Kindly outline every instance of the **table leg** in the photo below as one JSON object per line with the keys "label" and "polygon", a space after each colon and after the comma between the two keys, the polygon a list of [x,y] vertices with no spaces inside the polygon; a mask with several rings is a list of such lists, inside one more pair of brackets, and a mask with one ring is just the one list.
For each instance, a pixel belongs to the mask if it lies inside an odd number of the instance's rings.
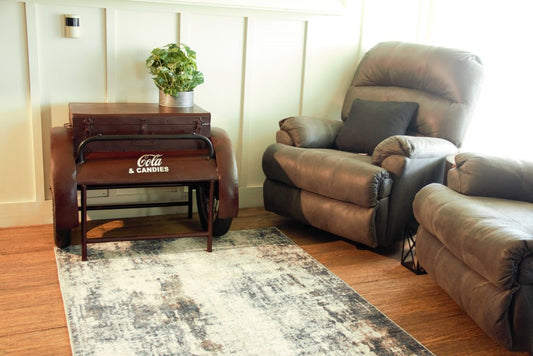
{"label": "table leg", "polygon": [[210,181],[209,190],[208,212],[208,230],[207,247],[207,251],[210,252],[212,251],[213,229],[213,212],[214,190],[214,181],[212,180]]}
{"label": "table leg", "polygon": [[87,189],[85,185],[82,185],[81,188],[81,253],[82,261],[87,261]]}
{"label": "table leg", "polygon": [[190,185],[188,187],[188,218],[191,219],[193,215],[193,193],[193,187],[194,186]]}
{"label": "table leg", "polygon": [[404,237],[402,241],[401,264],[402,265],[414,273],[418,275],[427,273],[424,269],[420,264],[416,256],[416,236],[415,232],[409,231],[404,232]]}

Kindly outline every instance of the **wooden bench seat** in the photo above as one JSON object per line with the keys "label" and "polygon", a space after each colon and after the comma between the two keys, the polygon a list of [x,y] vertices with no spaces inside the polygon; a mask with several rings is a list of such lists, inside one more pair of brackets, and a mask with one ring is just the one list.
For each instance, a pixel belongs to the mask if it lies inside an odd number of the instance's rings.
{"label": "wooden bench seat", "polygon": [[[212,239],[213,233],[212,224],[213,218],[212,213],[213,207],[214,185],[219,179],[216,161],[212,156],[199,154],[186,155],[168,152],[160,153],[141,153],[128,157],[104,156],[96,158],[86,157],[82,164],[78,162],[76,169],[77,188],[81,193],[81,253],[83,262],[87,260],[87,244],[106,242],[187,237],[207,237],[207,251],[212,251]],[[199,184],[204,184],[209,187],[208,227],[207,231],[145,236],[135,236],[91,238],[87,238],[87,210],[113,209],[175,205],[189,205],[189,216],[192,216],[192,189]],[[171,186],[189,186],[189,197],[187,203],[170,203],[160,202],[123,204],[100,206],[87,206],[87,191],[97,189],[112,189],[158,187],[169,187]]]}

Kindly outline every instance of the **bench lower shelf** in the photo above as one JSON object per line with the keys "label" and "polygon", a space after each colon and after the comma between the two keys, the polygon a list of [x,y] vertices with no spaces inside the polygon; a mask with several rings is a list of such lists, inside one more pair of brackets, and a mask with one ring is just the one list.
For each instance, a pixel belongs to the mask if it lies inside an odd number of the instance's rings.
{"label": "bench lower shelf", "polygon": [[[211,180],[191,183],[192,182],[181,182],[157,184],[145,183],[147,184],[138,184],[114,186],[115,185],[103,186],[102,185],[92,186],[84,184],[77,186],[81,193],[81,205],[79,209],[81,213],[81,253],[82,261],[88,261],[88,250],[87,245],[90,243],[101,243],[121,241],[126,241],[145,240],[200,237],[205,237],[207,240],[207,251],[212,252],[213,228],[213,213],[214,187],[216,180],[212,179]],[[207,226],[207,231],[179,233],[175,234],[138,235],[114,237],[109,237],[87,238],[87,212],[90,210],[98,210],[121,209],[148,207],[175,206],[188,206],[188,217],[192,218],[192,192],[194,185],[201,183],[209,183],[209,190]],[[135,188],[158,187],[169,187],[172,186],[188,186],[188,201],[166,202],[148,202],[123,204],[91,205],[87,205],[87,191],[95,189],[118,189]]]}

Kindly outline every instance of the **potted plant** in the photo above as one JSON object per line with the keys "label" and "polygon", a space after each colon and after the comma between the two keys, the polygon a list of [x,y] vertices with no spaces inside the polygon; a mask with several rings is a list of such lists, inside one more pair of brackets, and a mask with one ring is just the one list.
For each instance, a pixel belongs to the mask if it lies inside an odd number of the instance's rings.
{"label": "potted plant", "polygon": [[155,84],[159,89],[159,104],[162,106],[167,106],[188,107],[193,106],[193,91],[196,86],[204,82],[203,72],[198,71],[196,61],[196,52],[186,45],[182,44],[171,43],[161,48],[156,48],[151,51],[151,55],[146,59],[146,65],[153,76],[153,80]]}

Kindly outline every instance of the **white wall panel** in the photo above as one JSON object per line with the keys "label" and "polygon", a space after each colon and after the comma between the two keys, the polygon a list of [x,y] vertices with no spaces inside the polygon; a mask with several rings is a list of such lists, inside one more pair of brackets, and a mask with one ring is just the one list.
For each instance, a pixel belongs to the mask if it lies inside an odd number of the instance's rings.
{"label": "white wall panel", "polygon": [[205,83],[195,88],[195,103],[212,113],[212,126],[220,127],[227,131],[233,143],[235,152],[240,152],[239,146],[242,114],[241,109],[243,70],[245,19],[241,17],[209,15],[196,13],[182,16],[181,33],[181,41],[187,44],[197,52],[198,69],[204,73]]}
{"label": "white wall panel", "polygon": [[[43,106],[43,123],[59,127],[68,121],[68,103],[83,101],[105,101],[106,94],[105,37],[105,14],[103,9],[97,8],[79,7],[52,5],[37,5],[37,20],[39,59],[39,71],[41,79],[41,99]],[[80,16],[81,38],[65,38],[63,24],[65,14],[76,14]]]}
{"label": "white wall panel", "polygon": [[2,64],[0,68],[0,130],[1,134],[0,145],[0,202],[8,202],[27,201],[35,199],[35,176],[33,167],[34,162],[30,105],[27,61],[24,4],[16,2],[2,2],[0,4],[0,42],[2,46]]}
{"label": "white wall panel", "polygon": [[[36,5],[37,25],[38,69],[40,80],[41,122],[43,134],[42,138],[45,188],[49,186],[50,146],[50,128],[63,125],[69,121],[68,114],[68,103],[84,101],[91,102],[105,101],[106,95],[105,42],[105,25],[104,11],[99,8],[78,7],[54,5]],[[65,14],[75,14],[80,16],[80,24],[81,34],[80,38],[66,38],[64,32],[64,18]],[[49,190],[45,189],[46,197],[50,198]]]}
{"label": "white wall panel", "polygon": [[[205,83],[195,89],[195,103],[212,112],[212,125],[224,128],[232,140],[239,168],[241,207],[262,205],[262,185],[264,178],[261,167],[261,158],[266,147],[275,140],[279,120],[288,116],[303,114],[337,118],[346,88],[353,74],[358,46],[359,20],[339,22],[340,16],[323,16],[273,9],[267,11],[254,7],[228,7],[232,1],[213,2],[208,6],[187,4],[118,0],[111,2],[82,0],[70,1],[0,1],[0,37],[5,53],[0,71],[0,128],[2,135],[0,150],[2,173],[0,188],[0,226],[9,226],[51,222],[51,205],[44,192],[48,192],[49,142],[50,127],[68,123],[68,102],[158,102],[158,92],[144,63],[153,48],[180,41],[189,44],[197,53],[199,69],[205,74]],[[64,14],[79,14],[81,23],[81,37],[77,39],[65,38],[63,24]],[[96,198],[101,203],[133,197],[140,202],[149,194],[114,194]]]}
{"label": "white wall panel", "polygon": [[358,58],[357,48],[355,44],[359,35],[359,23],[355,21],[353,17],[324,17],[310,20],[308,24],[305,74],[303,96],[302,115],[315,116],[331,119],[340,119],[342,106],[346,91],[350,84],[357,66]]}
{"label": "white wall panel", "polygon": [[[249,19],[244,105],[243,160],[242,164],[244,177],[241,181],[245,188],[261,187],[264,179],[261,167],[261,159],[264,151],[269,144],[275,142],[275,134],[279,127],[277,122],[285,117],[299,114],[302,84],[302,71],[305,33],[305,21],[293,21],[264,17]],[[261,205],[263,201],[258,201],[256,205]]]}
{"label": "white wall panel", "polygon": [[116,76],[116,81],[113,95],[117,102],[158,102],[158,90],[152,80],[149,72],[145,65],[145,61],[149,56],[152,49],[158,47],[177,42],[178,38],[178,24],[179,14],[174,12],[165,12],[117,10],[115,14],[115,44],[114,53],[109,54],[115,58],[116,73],[109,73]]}
{"label": "white wall panel", "polygon": [[401,1],[393,0],[373,0],[364,2],[364,17],[362,29],[365,37],[361,39],[361,46],[364,51],[368,50],[378,43],[384,41],[407,41],[416,42],[420,35],[420,19],[425,17],[421,12],[425,7],[426,2],[419,0],[405,0]]}

